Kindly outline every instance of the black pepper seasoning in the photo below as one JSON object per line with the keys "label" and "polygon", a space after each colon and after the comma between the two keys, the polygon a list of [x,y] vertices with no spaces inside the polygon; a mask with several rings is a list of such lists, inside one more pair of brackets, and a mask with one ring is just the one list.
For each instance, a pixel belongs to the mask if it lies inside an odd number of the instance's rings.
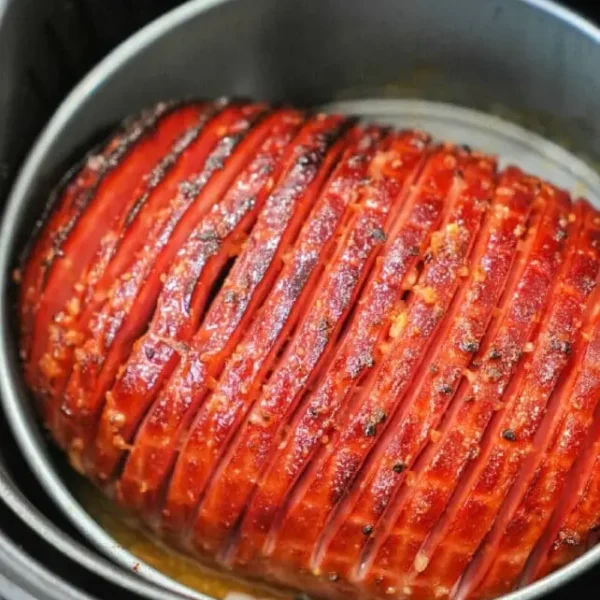
{"label": "black pepper seasoning", "polygon": [[460,342],[460,347],[463,352],[469,353],[473,353],[477,352],[479,348],[479,344],[475,341],[469,340],[464,340]]}
{"label": "black pepper seasoning", "polygon": [[380,227],[376,227],[378,228],[374,228],[371,232],[371,237],[377,241],[380,242],[385,242],[387,238],[385,231]]}
{"label": "black pepper seasoning", "polygon": [[437,391],[443,394],[449,395],[453,391],[451,386],[447,384],[441,384],[437,387]]}
{"label": "black pepper seasoning", "polygon": [[400,462],[393,464],[392,470],[396,473],[400,474],[401,473],[406,469],[406,465],[404,463]]}
{"label": "black pepper seasoning", "polygon": [[367,437],[374,437],[376,434],[376,428],[375,424],[371,423],[369,423],[364,427],[364,432]]}
{"label": "black pepper seasoning", "polygon": [[370,524],[363,527],[362,531],[364,535],[369,536],[373,533],[374,528],[372,524],[371,526]]}
{"label": "black pepper seasoning", "polygon": [[506,440],[511,442],[515,442],[517,438],[516,439],[516,435],[514,431],[510,429],[503,430],[502,437]]}
{"label": "black pepper seasoning", "polygon": [[329,321],[325,318],[323,318],[318,324],[318,331],[323,333],[328,331],[331,327]]}

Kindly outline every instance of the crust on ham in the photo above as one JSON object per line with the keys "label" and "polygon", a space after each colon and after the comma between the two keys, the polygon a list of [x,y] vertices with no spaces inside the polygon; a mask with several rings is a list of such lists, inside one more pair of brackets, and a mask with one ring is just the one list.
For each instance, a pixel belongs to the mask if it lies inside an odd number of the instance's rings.
{"label": "crust on ham", "polygon": [[395,131],[349,118],[221,99],[215,102],[163,103],[132,118],[65,176],[55,189],[19,271],[20,346],[24,376],[37,401],[45,425],[77,469],[169,543],[207,563],[326,598],[421,600],[488,600],[533,581],[572,560],[597,540],[600,523],[600,287],[600,215],[588,204],[512,165],[499,171],[495,158],[453,144],[437,144],[420,131]]}

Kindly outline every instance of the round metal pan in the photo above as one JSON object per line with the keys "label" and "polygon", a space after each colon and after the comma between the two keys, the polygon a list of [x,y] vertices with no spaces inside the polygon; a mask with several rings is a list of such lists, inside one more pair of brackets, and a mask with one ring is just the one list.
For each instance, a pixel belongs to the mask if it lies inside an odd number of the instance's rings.
{"label": "round metal pan", "polygon": [[[204,598],[144,564],[115,542],[85,511],[63,480],[65,464],[50,451],[34,414],[20,375],[16,345],[11,275],[16,259],[42,208],[49,188],[75,151],[97,132],[137,109],[167,97],[240,95],[319,106],[401,126],[419,126],[444,139],[454,139],[497,154],[579,194],[584,194],[600,206],[600,178],[592,166],[600,162],[600,31],[576,15],[545,0],[422,0],[415,2],[392,0],[307,0],[292,3],[275,0],[194,0],[153,22],[114,51],[77,86],[55,114],[33,148],[12,190],[0,233],[0,389],[4,410],[21,450],[42,487],[81,532],[122,569],[61,536],[24,498],[5,486],[0,493],[14,509],[59,550],[130,591],[147,598]],[[600,562],[599,547],[556,573],[504,598],[514,600],[538,599]]]}

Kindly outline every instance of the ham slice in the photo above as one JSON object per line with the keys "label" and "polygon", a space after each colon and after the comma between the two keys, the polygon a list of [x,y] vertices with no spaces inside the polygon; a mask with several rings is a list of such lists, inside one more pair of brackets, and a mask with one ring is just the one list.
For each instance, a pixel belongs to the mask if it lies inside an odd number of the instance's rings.
{"label": "ham slice", "polygon": [[[320,554],[335,526],[335,518],[344,507],[342,501],[352,489],[353,484],[369,451],[374,448],[382,431],[392,418],[397,406],[396,399],[411,382],[411,377],[418,367],[420,358],[443,315],[443,309],[453,294],[452,278],[457,281],[459,265],[470,247],[471,235],[462,236],[457,223],[464,220],[469,232],[478,230],[486,193],[482,188],[492,189],[493,163],[484,163],[481,167],[479,158],[471,158],[467,153],[451,152],[443,159],[456,176],[447,180],[446,199],[449,209],[445,220],[430,245],[431,258],[414,286],[411,301],[401,307],[394,323],[401,322],[406,329],[405,333],[414,331],[414,336],[401,334],[402,328],[398,328],[398,336],[392,328],[392,338],[383,350],[381,359],[359,392],[358,397],[348,416],[339,426],[339,433],[325,446],[325,450],[309,474],[305,474],[300,487],[293,495],[285,514],[277,519],[282,521],[270,535],[267,552],[275,556],[296,550],[289,542],[290,537],[297,536],[300,522],[304,525],[305,549],[313,548],[312,555],[302,556],[297,559],[300,566],[307,564],[319,570]],[[478,204],[472,200],[480,193],[484,201]],[[464,176],[456,175],[464,169]]]}
{"label": "ham slice", "polygon": [[[445,188],[453,177],[453,170],[444,164],[449,151],[441,150],[427,158],[421,174],[416,179],[414,186],[407,186],[405,192],[407,196],[402,209],[375,264],[373,271],[355,310],[356,314],[349,326],[330,365],[311,394],[307,394],[292,421],[290,430],[263,476],[258,481],[236,536],[240,538],[239,542],[230,544],[229,555],[238,554],[237,563],[243,562],[241,548],[247,536],[252,544],[260,531],[263,538],[277,510],[284,502],[287,493],[298,480],[324,442],[328,442],[335,432],[340,413],[349,395],[374,366],[374,358],[406,291],[411,287],[416,276],[416,268],[431,235],[441,217],[444,199],[437,190]],[[246,535],[246,530],[252,531],[252,536]]]}
{"label": "ham slice", "polygon": [[437,435],[437,428],[472,357],[478,351],[512,266],[531,206],[530,186],[523,185],[524,175],[512,168],[500,180],[476,248],[460,274],[465,280],[438,335],[438,341],[429,353],[427,371],[405,398],[402,407],[370,461],[363,478],[363,489],[348,500],[351,505],[329,549],[325,568],[330,572],[342,572],[348,570],[337,564],[337,540],[354,540],[356,551],[354,555],[342,554],[345,563],[359,571],[360,550],[370,543],[371,536],[364,536],[364,529],[370,525],[375,528],[380,516],[391,501],[395,491],[405,485],[415,461],[429,440]]}
{"label": "ham slice", "polygon": [[163,103],[130,120],[65,176],[56,188],[20,268],[20,345],[24,375],[51,435],[76,468],[163,539],[208,564],[326,598],[488,600],[526,584],[567,563],[597,541],[600,522],[600,286],[600,215],[588,204],[512,165],[498,172],[495,158],[452,144],[433,144],[425,133],[361,124],[355,119],[221,99],[214,102]]}
{"label": "ham slice", "polygon": [[[94,258],[102,262],[101,256],[109,254],[110,238],[118,238],[129,213],[143,192],[144,179],[179,136],[199,118],[200,107],[191,107],[175,112],[169,111],[166,105],[160,105],[147,117],[133,123],[124,134],[116,136],[102,153],[88,157],[83,170],[67,188],[43,235],[39,238],[33,251],[33,255],[41,254],[38,263],[30,262],[25,270],[24,287],[27,296],[22,303],[22,309],[28,311],[29,298],[36,302],[33,324],[25,326],[24,335],[29,327],[33,328],[29,359],[29,371],[35,370],[38,374],[36,385],[41,393],[48,393],[46,378],[59,372],[59,379],[63,380],[62,372],[70,370],[68,364],[64,366],[55,362],[54,353],[71,343],[67,331],[63,337],[50,324],[57,322],[56,328],[68,327],[81,308],[81,295],[89,288],[79,279],[87,270],[101,272],[101,267],[93,266]],[[45,345],[49,340],[50,344],[47,355]],[[38,370],[40,360],[44,368]],[[22,313],[25,322],[29,319]]]}
{"label": "ham slice", "polygon": [[[342,327],[377,255],[388,234],[389,224],[403,207],[403,192],[413,180],[422,160],[424,141],[421,135],[405,134],[391,139],[385,155],[373,153],[374,148],[364,157],[362,178],[370,179],[363,185],[357,187],[355,182],[349,182],[351,204],[346,201],[354,212],[341,235],[337,248],[326,267],[319,284],[307,303],[304,316],[293,338],[248,415],[235,441],[231,444],[228,457],[224,458],[202,503],[195,524],[195,529],[202,532],[202,549],[207,550],[207,530],[224,520],[225,531],[235,524],[252,490],[252,486],[242,489],[234,474],[240,471],[248,473],[248,483],[256,480],[263,467],[269,460],[287,423],[287,417],[292,414],[305,388],[311,386],[319,371],[327,365]],[[225,541],[225,534],[215,536],[218,542]],[[354,164],[357,155],[351,155],[347,160]],[[208,547],[213,551],[219,548],[219,543]],[[392,166],[399,159],[399,165]]]}
{"label": "ham slice", "polygon": [[[170,347],[160,342],[161,335],[146,340],[147,344],[136,344],[137,363],[132,361],[132,355],[128,360],[129,368],[124,369],[107,395],[107,402],[101,417],[98,433],[95,442],[95,456],[92,462],[97,474],[102,482],[110,479],[139,424],[172,369],[165,370],[165,364],[179,362],[179,355]],[[201,222],[198,233],[185,254],[194,258],[197,254],[196,247],[198,243],[214,244],[231,238],[236,225],[249,221],[244,228],[244,235],[248,235],[248,230],[263,207],[266,199],[274,184],[279,162],[303,122],[302,114],[286,111],[277,114],[261,126],[269,133],[260,148],[227,192],[222,202],[215,206],[205,222]],[[203,326],[215,328],[217,323],[224,325],[227,318],[236,319],[242,312],[243,301],[237,294],[235,303],[228,301],[233,293],[235,269],[222,287],[227,290],[216,297]],[[226,258],[235,256],[244,241],[238,232],[237,238],[229,241],[229,249],[221,253]],[[185,264],[174,268],[186,273]],[[156,346],[160,344],[163,354],[157,354]],[[196,333],[188,327],[188,338]],[[153,376],[147,377],[147,369],[152,369]],[[237,310],[227,310],[235,304]],[[237,265],[244,260],[240,256]],[[251,290],[246,290],[249,299]]]}
{"label": "ham slice", "polygon": [[[382,533],[363,558],[362,578],[372,586],[401,589],[405,593],[415,593],[411,581],[423,567],[437,534],[452,515],[451,499],[456,488],[468,493],[469,487],[460,487],[461,477],[467,466],[478,467],[480,448],[486,428],[495,412],[502,407],[501,401],[524,356],[529,350],[530,339],[536,330],[536,315],[542,311],[553,288],[552,277],[562,257],[561,249],[564,245],[563,226],[567,226],[568,207],[555,202],[544,187],[535,202],[542,213],[533,214],[533,222],[529,235],[499,307],[497,320],[493,323],[479,354],[461,383],[462,387],[456,395],[437,437],[418,460],[404,493],[392,504],[383,518]],[[451,592],[433,580],[429,592],[443,597]],[[471,535],[470,528],[478,526],[478,519],[472,518],[462,523],[467,539]],[[396,564],[400,568],[392,572],[390,566]]]}
{"label": "ham slice", "polygon": [[[254,279],[271,283],[281,265],[282,259],[300,224],[302,217],[310,207],[325,180],[329,175],[332,164],[347,141],[343,136],[345,123],[338,118],[315,118],[306,125],[289,157],[290,167],[283,175],[281,182],[271,193],[263,220],[259,223],[245,250],[250,269],[242,275],[246,286]],[[185,447],[178,454],[176,446],[155,439],[165,425],[161,418],[156,419],[154,410],[143,424],[118,485],[119,496],[129,506],[133,504],[159,517],[162,502],[161,493],[168,487],[169,492],[164,509],[168,521],[181,517],[178,509],[183,511],[191,504],[192,510],[195,503],[196,486],[189,487],[189,479],[179,476],[177,465],[173,471],[175,458],[185,468],[180,459]],[[183,446],[182,435],[190,435],[190,423],[194,415],[190,410],[203,408],[196,394],[204,390],[177,389],[177,381],[168,388],[169,400],[172,392],[180,394],[188,404],[183,431],[173,441]],[[303,252],[292,273],[291,283],[284,282],[295,290],[305,275],[303,260],[306,256]],[[183,488],[180,493],[185,502],[179,502],[177,485],[180,481]],[[211,374],[208,383],[215,387],[215,375]],[[165,399],[159,397],[156,404],[160,408]],[[321,232],[321,221],[317,220],[316,228]],[[259,286],[262,293],[267,291],[264,284]],[[170,486],[164,478],[170,478]]]}
{"label": "ham slice", "polygon": [[[590,295],[600,272],[600,256],[596,248],[600,235],[600,230],[593,226],[593,212],[580,203],[573,214],[582,222],[581,241],[564,282],[566,295],[556,306],[565,312],[559,317],[556,312],[549,318],[550,346],[552,350],[552,336],[557,335],[554,345],[563,356],[557,355],[566,373],[546,403],[546,413],[535,433],[521,434],[518,439],[522,442],[528,434],[528,447],[523,451],[522,466],[497,515],[493,526],[464,576],[459,598],[468,596],[475,588],[480,596],[498,595],[511,589],[551,513],[554,504],[577,455],[581,452],[586,433],[592,425],[596,398],[593,391],[594,379],[588,375],[589,366],[594,359],[594,345],[590,346],[587,339],[593,332],[598,294]],[[550,328],[566,315],[569,309],[574,310],[574,314],[567,316],[569,327],[561,334]],[[532,401],[538,404],[543,401],[544,383],[537,381]],[[514,427],[516,432],[535,427],[532,417]],[[548,373],[551,358],[546,354],[543,358],[544,380],[549,380]],[[519,409],[525,414],[534,415],[545,410],[530,406]],[[581,337],[578,354],[570,355],[576,337]]]}
{"label": "ham slice", "polygon": [[248,134],[247,145],[255,146],[261,140],[250,134],[251,125],[264,113],[264,107],[256,105],[227,108],[213,120],[205,139],[205,159],[200,171],[179,185],[179,190],[166,210],[166,219],[139,251],[139,259],[114,282],[102,307],[92,316],[82,343],[75,351],[75,363],[59,405],[55,410],[53,427],[60,444],[68,450],[71,462],[80,470],[84,470],[81,456],[95,430],[94,423],[103,404],[105,394],[136,339],[147,325],[171,262],[192,231],[198,220],[205,216],[214,202],[227,188],[243,164],[246,153],[234,154],[234,150]]}

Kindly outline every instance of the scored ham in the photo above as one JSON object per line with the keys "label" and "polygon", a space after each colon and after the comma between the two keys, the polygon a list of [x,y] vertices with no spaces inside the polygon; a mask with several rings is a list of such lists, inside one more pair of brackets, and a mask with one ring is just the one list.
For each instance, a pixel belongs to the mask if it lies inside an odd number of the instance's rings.
{"label": "scored ham", "polygon": [[513,166],[500,170],[495,159],[462,146],[436,143],[421,131],[397,131],[344,117],[228,100],[161,104],[130,120],[62,180],[18,274],[22,369],[47,428],[77,469],[169,543],[206,563],[319,597],[488,600],[533,581],[577,557],[597,541],[600,524],[600,254],[600,215],[587,203]]}

